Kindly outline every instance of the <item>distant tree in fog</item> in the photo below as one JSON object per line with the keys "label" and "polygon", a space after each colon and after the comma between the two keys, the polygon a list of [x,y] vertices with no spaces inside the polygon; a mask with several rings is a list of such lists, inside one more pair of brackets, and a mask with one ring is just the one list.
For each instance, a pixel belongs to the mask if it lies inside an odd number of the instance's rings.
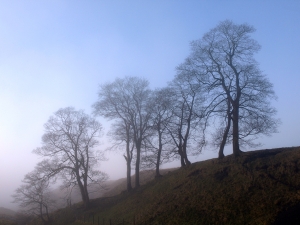
{"label": "distant tree in fog", "polygon": [[107,175],[96,168],[99,162],[105,160],[102,152],[95,149],[99,144],[99,139],[102,129],[102,125],[93,118],[81,111],[77,111],[71,107],[67,107],[59,110],[51,117],[45,125],[45,133],[42,138],[42,147],[37,148],[33,152],[45,158],[44,160],[37,164],[37,168],[44,178],[58,177],[62,178],[64,187],[69,188],[78,185],[83,202],[86,209],[89,205],[90,200],[89,196],[88,187],[91,184],[97,184],[101,185],[103,181],[107,179]]}
{"label": "distant tree in fog", "polygon": [[131,165],[133,158],[133,154],[135,146],[134,144],[132,131],[130,123],[128,121],[120,120],[122,121],[117,121],[113,123],[109,132],[108,135],[110,137],[111,145],[109,148],[111,150],[122,149],[122,151],[125,147],[125,154],[123,154],[124,158],[126,162],[127,169],[126,173],[127,181],[127,191],[131,191],[132,190],[131,177]]}
{"label": "distant tree in fog", "polygon": [[26,174],[22,182],[23,184],[17,189],[16,189],[15,193],[12,197],[14,198],[14,202],[19,204],[22,210],[25,214],[30,215],[38,216],[42,221],[45,225],[50,219],[49,214],[53,208],[55,203],[51,196],[51,192],[49,186],[49,179],[42,177],[38,170],[34,170],[33,172]]}
{"label": "distant tree in fog", "polygon": [[[151,92],[149,88],[149,84],[147,80],[136,77],[126,77],[122,79],[117,78],[114,82],[100,86],[100,90],[98,96],[98,101],[93,105],[95,114],[99,115],[111,120],[117,120],[117,124],[122,124],[123,130],[125,127],[126,135],[133,135],[127,141],[128,144],[132,139],[136,150],[135,154],[136,156],[135,169],[135,187],[140,187],[140,182],[139,178],[141,155],[142,143],[144,142],[147,136],[149,128],[149,121],[151,114],[148,105],[148,99]],[[128,160],[130,157],[130,150],[128,145],[126,145],[126,156]],[[128,171],[127,172],[127,180],[131,179]],[[129,167],[128,165],[131,161],[127,160],[127,171]]]}

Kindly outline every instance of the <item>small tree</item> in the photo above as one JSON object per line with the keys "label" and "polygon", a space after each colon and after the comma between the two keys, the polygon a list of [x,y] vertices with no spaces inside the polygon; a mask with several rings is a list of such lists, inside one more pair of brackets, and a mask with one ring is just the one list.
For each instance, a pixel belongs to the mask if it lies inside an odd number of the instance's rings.
{"label": "small tree", "polygon": [[64,182],[64,186],[67,187],[78,185],[81,194],[82,200],[86,208],[89,206],[89,195],[88,188],[89,184],[100,184],[107,179],[107,175],[104,173],[96,169],[98,162],[104,160],[103,154],[95,149],[99,144],[99,138],[101,134],[102,128],[101,124],[91,117],[86,114],[82,111],[77,111],[71,107],[58,110],[48,121],[45,125],[45,133],[42,138],[43,146],[34,150],[33,152],[44,157],[45,159],[37,165],[38,170],[43,173],[43,176],[48,178],[56,176],[60,176]]}
{"label": "small tree", "polygon": [[51,193],[49,186],[49,180],[44,178],[40,176],[39,170],[34,170],[33,172],[26,174],[23,180],[23,184],[17,189],[16,189],[15,193],[12,197],[14,198],[14,202],[19,204],[19,205],[26,214],[37,216],[42,220],[43,224],[45,224],[50,221],[49,212],[53,209],[55,201],[52,200]]}

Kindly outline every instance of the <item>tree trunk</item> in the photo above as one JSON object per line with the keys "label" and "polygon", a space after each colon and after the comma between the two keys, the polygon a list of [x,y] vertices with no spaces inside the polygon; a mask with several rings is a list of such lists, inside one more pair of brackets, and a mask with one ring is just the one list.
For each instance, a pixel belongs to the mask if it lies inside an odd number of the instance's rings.
{"label": "tree trunk", "polygon": [[40,210],[40,217],[42,221],[43,224],[46,224],[46,221],[43,216],[43,204],[41,203],[39,203],[40,207],[39,206]]}
{"label": "tree trunk", "polygon": [[236,102],[235,103],[233,106],[233,114],[232,118],[233,126],[233,152],[234,156],[239,156],[241,152],[239,146],[239,114],[239,109]]}
{"label": "tree trunk", "polygon": [[181,163],[181,167],[185,167],[186,165],[184,158],[183,151],[182,150],[182,146],[179,146],[178,149],[178,153],[180,156]]}
{"label": "tree trunk", "polygon": [[132,189],[131,180],[131,167],[130,162],[127,161],[126,163],[127,165],[127,190],[129,193]]}
{"label": "tree trunk", "polygon": [[127,159],[127,190],[129,193],[132,189],[131,180],[131,163],[129,159]]}
{"label": "tree trunk", "polygon": [[185,149],[187,149],[186,145],[187,147],[186,141],[188,140],[185,140],[182,148],[183,156],[185,163],[186,167],[187,166],[191,165],[191,163],[188,159],[187,154],[187,150]]}
{"label": "tree trunk", "polygon": [[155,177],[159,177],[161,176],[160,173],[160,169],[159,171],[160,165],[161,156],[162,148],[162,136],[161,132],[158,132],[159,140],[159,146],[157,155],[156,168],[156,173]]}
{"label": "tree trunk", "polygon": [[136,160],[135,175],[135,188],[141,187],[140,186],[139,174],[140,166],[140,157],[141,147],[141,143],[139,140],[136,146],[137,153],[136,158],[137,156]]}
{"label": "tree trunk", "polygon": [[86,208],[88,208],[90,204],[89,193],[88,194],[87,184],[85,184],[84,187],[85,197],[86,201],[85,204]]}
{"label": "tree trunk", "polygon": [[227,117],[227,125],[223,134],[223,136],[222,141],[220,145],[218,158],[220,159],[224,158],[224,148],[228,137],[229,129],[230,131],[231,121],[230,104],[229,100],[228,102]]}
{"label": "tree trunk", "polygon": [[84,207],[87,208],[89,207],[89,197],[87,191],[87,187],[83,187],[85,186],[83,185],[78,172],[77,174],[76,172],[78,186],[79,186],[80,191],[83,203],[84,203]]}
{"label": "tree trunk", "polygon": [[162,176],[162,174],[161,176],[160,171],[159,166],[160,168],[159,164],[156,164],[156,169],[155,178],[163,177]]}
{"label": "tree trunk", "polygon": [[160,171],[159,167],[160,169],[160,165],[161,151],[161,147],[159,147],[157,159],[156,166],[156,173],[155,177],[160,177],[161,176]]}
{"label": "tree trunk", "polygon": [[48,209],[48,206],[46,205],[44,205],[46,211],[46,215],[47,221],[51,221],[50,220]]}
{"label": "tree trunk", "polygon": [[126,156],[124,154],[125,161],[126,159],[127,171],[127,190],[128,192],[132,191],[131,176],[131,166],[132,156],[130,150],[130,126],[126,126]]}
{"label": "tree trunk", "polygon": [[89,197],[88,186],[87,188],[88,184],[87,180],[88,178],[88,163],[86,168],[85,166],[84,169],[84,174],[82,174],[83,182],[83,187],[85,198],[85,203],[87,209],[89,206],[90,201]]}
{"label": "tree trunk", "polygon": [[188,159],[186,154],[184,159],[185,161],[185,165],[187,166],[191,165],[191,163]]}

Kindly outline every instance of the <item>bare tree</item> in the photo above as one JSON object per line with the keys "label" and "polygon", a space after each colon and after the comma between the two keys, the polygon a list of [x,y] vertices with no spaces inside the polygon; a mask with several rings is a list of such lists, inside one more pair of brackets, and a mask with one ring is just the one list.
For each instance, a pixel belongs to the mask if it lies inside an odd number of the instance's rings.
{"label": "bare tree", "polygon": [[[149,128],[148,123],[151,115],[150,110],[147,105],[148,99],[150,92],[148,81],[144,79],[136,77],[126,77],[122,79],[118,78],[112,83],[100,86],[99,97],[98,101],[93,105],[95,114],[110,119],[118,120],[118,123],[122,123],[124,127],[132,132],[132,137],[136,151],[135,174],[135,187],[140,187],[139,177],[141,153],[142,143],[145,139]],[[130,152],[128,144],[126,148],[126,153]],[[130,176],[128,177],[129,172],[127,170],[127,179],[129,183]],[[128,164],[131,161],[127,160],[127,169],[129,168]],[[127,159],[131,155],[127,154]]]}
{"label": "bare tree", "polygon": [[[220,158],[220,159],[224,157],[224,148],[227,143],[229,143],[229,139],[232,135],[231,122],[232,112],[230,102],[225,98],[223,99],[225,100],[218,103],[217,106],[213,107],[214,109],[209,111],[208,114],[207,118],[208,118],[212,115],[217,116],[215,115],[219,116],[219,127],[218,127],[213,135],[213,137],[212,141],[214,146],[218,148],[219,148],[218,158]],[[226,105],[223,104],[226,103]]]}
{"label": "bare tree", "polygon": [[131,165],[133,157],[133,151],[135,146],[133,140],[133,136],[132,132],[131,125],[125,121],[120,120],[112,124],[110,132],[108,134],[111,138],[112,146],[109,147],[110,150],[113,150],[125,147],[126,151],[124,155],[123,155],[126,162],[127,170],[127,191],[131,191],[132,190],[131,177]]}
{"label": "bare tree", "polygon": [[159,170],[161,163],[169,162],[174,159],[175,149],[169,134],[168,133],[167,127],[171,121],[173,112],[173,107],[172,96],[173,92],[168,88],[161,88],[163,89],[158,89],[153,92],[149,101],[149,107],[151,108],[152,112],[150,123],[152,134],[148,135],[148,137],[145,142],[145,150],[142,159],[144,166],[150,168],[155,168],[156,172],[156,177],[161,177]]}
{"label": "bare tree", "polygon": [[101,185],[107,178],[106,174],[96,169],[99,162],[105,159],[102,153],[95,149],[99,144],[99,138],[101,134],[102,128],[101,124],[91,117],[86,114],[82,111],[77,111],[71,107],[59,109],[48,121],[45,125],[45,133],[42,138],[42,142],[43,146],[36,149],[33,152],[44,157],[45,159],[37,165],[38,170],[42,173],[44,177],[49,177],[60,176],[64,182],[64,187],[69,187],[78,185],[84,205],[87,209],[90,201],[88,187],[91,184],[97,184]]}
{"label": "bare tree", "polygon": [[203,96],[202,95],[201,85],[198,83],[194,83],[190,76],[182,71],[178,71],[178,73],[174,80],[170,84],[171,89],[172,87],[173,93],[172,95],[173,99],[173,110],[172,119],[167,128],[168,132],[175,144],[178,150],[181,160],[181,166],[189,165],[191,164],[188,158],[187,148],[190,147],[190,151],[192,149],[191,141],[194,143],[195,150],[199,153],[201,150],[204,143],[201,135],[202,126],[201,122],[202,116],[202,108],[201,110],[202,100]]}
{"label": "bare tree", "polygon": [[54,209],[54,200],[52,200],[51,193],[49,186],[49,179],[41,177],[38,170],[34,170],[33,172],[26,174],[23,180],[23,184],[17,189],[16,189],[15,193],[12,197],[14,198],[14,202],[19,204],[23,212],[30,215],[38,216],[44,224],[50,221],[49,212]]}
{"label": "bare tree", "polygon": [[[279,121],[273,118],[277,111],[270,105],[270,100],[275,99],[276,97],[273,90],[273,86],[263,73],[259,70],[258,65],[253,56],[260,48],[260,44],[249,36],[256,30],[251,26],[247,24],[237,25],[227,20],[222,22],[216,27],[204,35],[203,38],[192,42],[192,52],[190,56],[186,61],[186,65],[185,69],[195,76],[208,93],[207,104],[207,113],[212,115],[217,112],[227,121],[224,129],[221,133],[222,138],[219,156],[223,158],[222,147],[227,140],[232,136],[233,153],[238,156],[241,151],[240,148],[241,140],[246,144],[252,144],[254,139],[260,134],[264,134],[268,135],[276,131]],[[220,105],[224,105],[224,109],[220,111]]]}

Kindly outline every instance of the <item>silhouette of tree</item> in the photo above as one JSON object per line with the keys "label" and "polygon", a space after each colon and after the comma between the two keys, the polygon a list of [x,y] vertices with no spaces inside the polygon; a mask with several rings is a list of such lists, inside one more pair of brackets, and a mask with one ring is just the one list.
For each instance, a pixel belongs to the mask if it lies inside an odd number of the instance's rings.
{"label": "silhouette of tree", "polygon": [[131,165],[133,158],[133,152],[135,147],[133,139],[132,128],[131,130],[131,125],[128,121],[124,120],[120,120],[113,123],[110,130],[108,134],[111,140],[110,139],[111,146],[108,148],[109,150],[124,149],[124,145],[126,150],[126,151],[124,155],[123,155],[126,162],[127,169],[126,173],[127,181],[127,191],[131,191],[132,190],[131,177]]}
{"label": "silhouette of tree", "polygon": [[173,92],[168,88],[163,88],[154,90],[149,100],[149,106],[151,110],[150,128],[151,126],[150,132],[144,144],[145,150],[142,157],[142,162],[145,168],[155,168],[156,173],[156,177],[160,177],[160,165],[164,163],[172,161],[174,159],[176,152],[175,153],[176,148],[174,145],[167,128],[170,124],[172,118],[173,112]]}
{"label": "silhouette of tree", "polygon": [[[118,78],[112,83],[101,86],[98,97],[98,101],[93,105],[95,114],[102,116],[111,120],[113,119],[118,121],[118,123],[122,123],[123,128],[125,127],[130,135],[132,135],[127,141],[133,140],[134,146],[136,151],[135,174],[135,188],[140,186],[139,176],[141,155],[142,144],[145,140],[149,129],[149,120],[151,115],[151,111],[148,106],[148,99],[151,92],[148,86],[148,81],[144,79],[136,77],[126,77],[122,79]],[[126,152],[127,159],[131,158],[129,146],[127,143]],[[130,168],[129,166],[130,160],[127,160],[127,170]],[[127,171],[127,178],[129,185],[129,172]]]}
{"label": "silhouette of tree", "polygon": [[223,150],[225,144],[228,140],[232,140],[233,150],[233,154],[238,156],[241,151],[240,144],[253,144],[253,141],[261,134],[268,135],[277,131],[278,120],[274,118],[276,111],[271,105],[271,100],[276,98],[275,94],[273,90],[273,86],[263,73],[259,70],[258,65],[253,56],[260,49],[260,45],[253,39],[249,35],[256,30],[251,26],[247,24],[238,25],[227,20],[222,22],[216,27],[212,29],[200,39],[191,43],[192,53],[179,68],[194,77],[202,86],[207,91],[206,98],[207,103],[206,114],[207,118],[211,116],[220,116],[224,119],[221,123],[225,128],[219,128],[216,137],[220,140],[219,158],[224,157]]}
{"label": "silhouette of tree", "polygon": [[81,111],[77,111],[71,107],[59,109],[48,121],[45,125],[45,133],[42,138],[42,147],[37,148],[33,152],[46,158],[37,165],[38,170],[45,177],[52,178],[50,177],[60,176],[64,182],[64,187],[69,187],[78,185],[84,205],[87,209],[90,201],[88,187],[91,184],[97,184],[101,185],[107,178],[106,174],[96,169],[97,164],[101,161],[105,160],[103,153],[95,149],[99,144],[99,139],[102,129],[102,125],[93,118]]}
{"label": "silhouette of tree", "polygon": [[26,215],[30,215],[39,216],[42,221],[44,225],[51,220],[49,214],[53,208],[55,201],[51,197],[51,192],[49,186],[49,179],[44,179],[46,178],[41,177],[38,170],[34,170],[33,172],[26,174],[22,182],[23,183],[20,187],[16,189],[15,193],[12,197],[14,198],[14,202],[19,204],[23,211]]}
{"label": "silhouette of tree", "polygon": [[202,91],[200,83],[194,83],[189,74],[184,73],[179,71],[173,80],[169,85],[172,91],[172,102],[173,106],[172,111],[172,118],[170,122],[167,127],[168,132],[177,148],[179,154],[181,159],[181,166],[190,165],[191,163],[188,158],[187,148],[189,147],[190,152],[193,154],[198,154],[201,150],[204,144],[201,129],[202,131]]}

